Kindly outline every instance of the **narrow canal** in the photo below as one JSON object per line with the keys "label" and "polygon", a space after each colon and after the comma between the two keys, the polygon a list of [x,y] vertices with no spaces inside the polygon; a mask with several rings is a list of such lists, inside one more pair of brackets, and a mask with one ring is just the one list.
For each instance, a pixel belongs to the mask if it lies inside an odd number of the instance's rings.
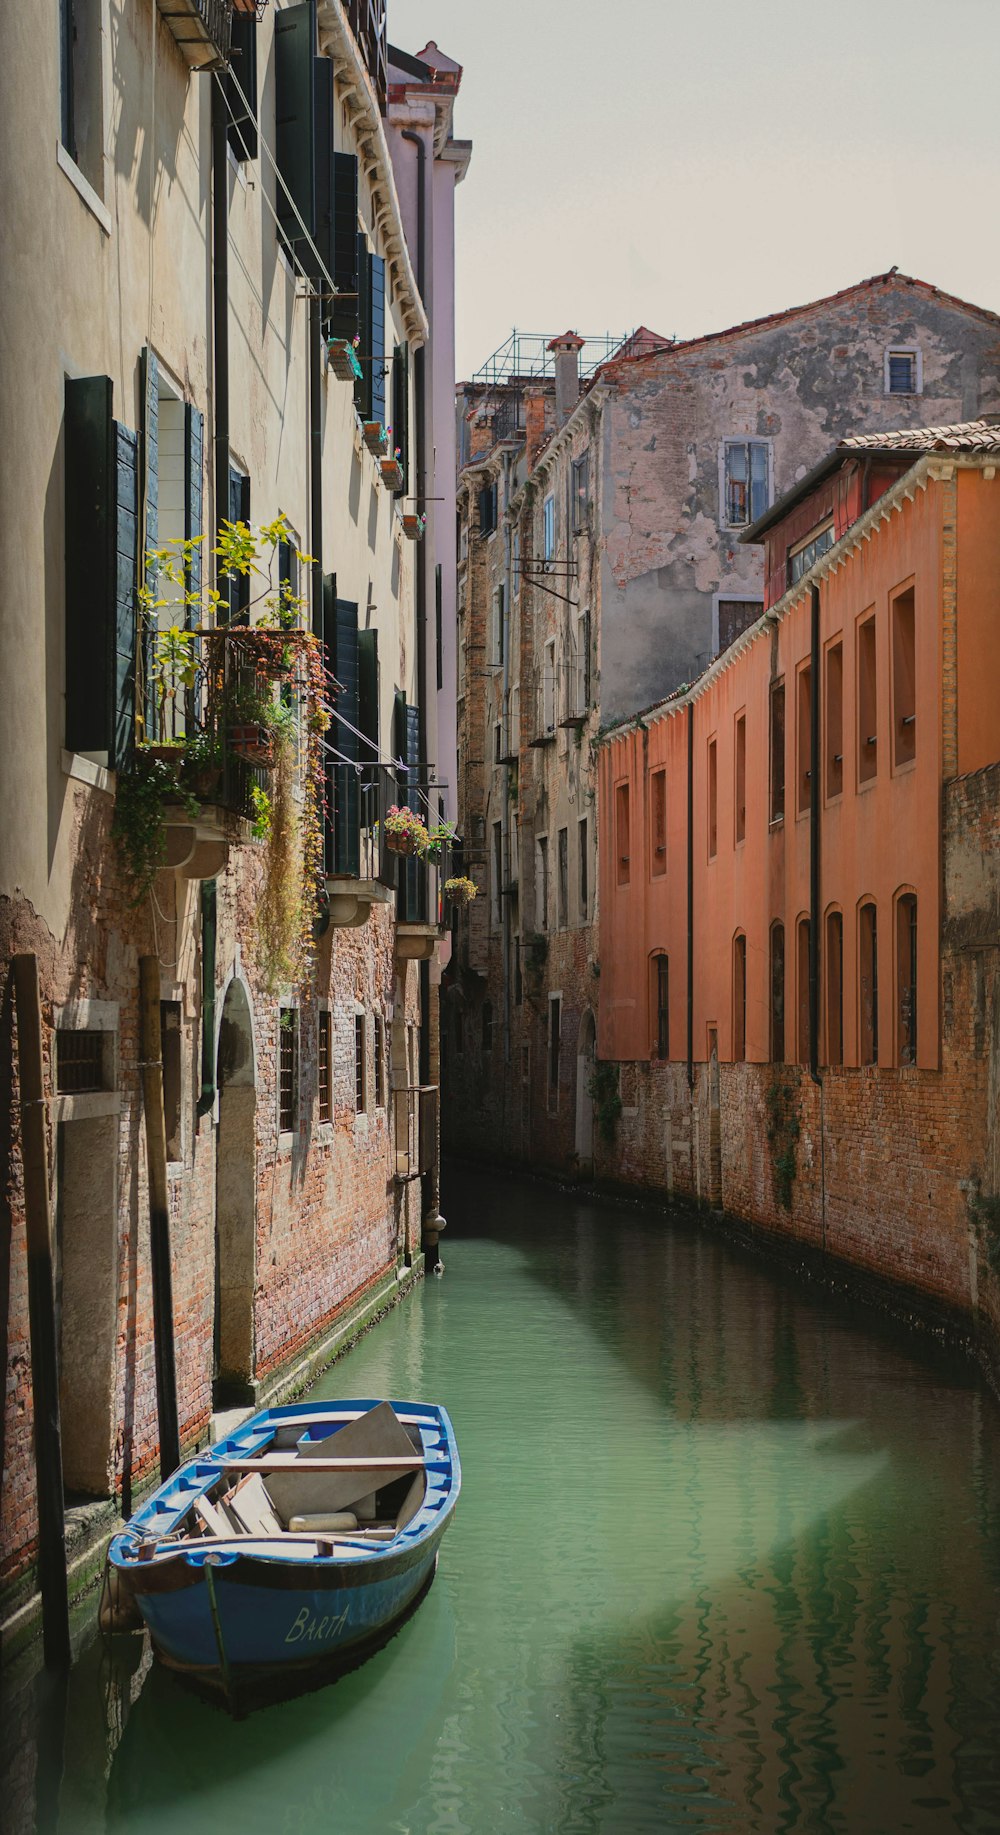
{"label": "narrow canal", "polygon": [[325,1377],[318,1393],[441,1398],[453,1413],[464,1465],[463,1495],[430,1596],[385,1650],[339,1685],[233,1723],[153,1667],[113,1668],[97,1639],[85,1647],[64,1695],[41,1679],[5,1711],[7,1827],[83,1835],[102,1829],[248,1835],[484,1835],[517,1830],[628,1835],[633,1831],[842,1831],[858,1835],[1000,1830],[1000,1412],[971,1372],[793,1286],[678,1219],[553,1193],[542,1185],[463,1170],[450,1178],[444,1279],[431,1279]]}

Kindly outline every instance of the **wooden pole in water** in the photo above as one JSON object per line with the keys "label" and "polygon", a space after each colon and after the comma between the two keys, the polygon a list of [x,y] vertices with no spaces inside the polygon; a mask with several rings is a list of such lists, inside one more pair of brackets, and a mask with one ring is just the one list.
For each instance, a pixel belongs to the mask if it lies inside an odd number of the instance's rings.
{"label": "wooden pole in water", "polygon": [[21,1134],[25,1197],[29,1315],[37,1502],[39,1530],[38,1573],[43,1612],[43,1646],[46,1665],[55,1668],[67,1666],[70,1654],[57,1342],[53,1280],[46,1121],[43,1073],[42,1020],[37,956],[19,953],[13,963],[17,1016]]}
{"label": "wooden pole in water", "polygon": [[150,1248],[153,1297],[154,1344],[161,1479],[167,1479],[180,1465],[180,1455],[174,1343],[166,1143],[163,1098],[160,985],[160,966],[157,956],[140,958],[140,1009],[141,1065],[146,1138],[150,1218]]}

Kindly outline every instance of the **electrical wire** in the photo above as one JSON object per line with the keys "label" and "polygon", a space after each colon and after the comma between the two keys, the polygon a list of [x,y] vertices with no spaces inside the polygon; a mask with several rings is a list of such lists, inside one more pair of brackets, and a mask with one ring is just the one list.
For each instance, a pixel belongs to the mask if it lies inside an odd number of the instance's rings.
{"label": "electrical wire", "polygon": [[[296,203],[294,196],[283,178],[275,157],[261,129],[258,109],[252,106],[230,64],[226,73],[227,82],[231,84],[248,117],[257,123],[259,148],[266,154],[268,161],[301,229],[303,238],[316,263],[319,274],[327,284],[331,297],[337,297],[340,293],[322,259]],[[220,73],[216,72],[213,79],[219,86],[225,109],[231,123],[236,124],[236,119]],[[273,205],[262,186],[261,194],[279,230],[283,227]],[[302,275],[311,292],[318,291],[314,276]]]}

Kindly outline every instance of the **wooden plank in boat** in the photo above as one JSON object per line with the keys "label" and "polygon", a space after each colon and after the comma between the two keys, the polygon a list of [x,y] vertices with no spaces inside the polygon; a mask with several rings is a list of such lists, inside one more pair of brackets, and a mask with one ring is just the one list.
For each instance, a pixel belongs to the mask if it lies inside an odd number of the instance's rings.
{"label": "wooden plank in boat", "polygon": [[[253,1430],[256,1435],[296,1426],[307,1426],[328,1423],[345,1423],[364,1419],[369,1410],[327,1410],[280,1417],[261,1424]],[[419,1426],[427,1428],[440,1428],[440,1423],[434,1417],[409,1413],[400,1413],[395,1417],[404,1426]],[[246,1423],[238,1432],[245,1432],[250,1423]]]}
{"label": "wooden plank in boat", "polygon": [[265,1454],[239,1456],[231,1455],[221,1456],[211,1462],[222,1470],[310,1473],[336,1472],[422,1471],[427,1462],[424,1455],[368,1457],[359,1456],[338,1458],[313,1456],[303,1458],[295,1454]]}

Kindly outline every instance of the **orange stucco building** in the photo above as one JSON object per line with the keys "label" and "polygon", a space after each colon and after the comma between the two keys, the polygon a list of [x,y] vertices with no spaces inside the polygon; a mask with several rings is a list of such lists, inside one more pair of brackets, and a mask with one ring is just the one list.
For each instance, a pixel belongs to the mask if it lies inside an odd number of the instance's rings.
{"label": "orange stucco building", "polygon": [[[975,1311],[979,1287],[963,1192],[997,1192],[1000,1174],[1000,426],[984,423],[847,439],[747,533],[766,546],[766,598],[762,617],[693,684],[604,736],[599,780],[600,950],[598,1056],[622,1066],[618,1154],[627,1182],[685,1189],[766,1226],[809,1235],[820,1204],[823,1247]],[[893,1273],[869,1224],[855,1240],[846,1221],[861,1154],[879,1154],[878,1104],[883,1104],[882,1158],[896,1154],[901,1207],[911,1180],[926,1214]],[[792,1089],[795,1113],[784,1170],[795,1163],[793,1192],[773,1161]],[[842,1207],[846,1233],[840,1244],[828,1236],[829,1202]],[[935,1218],[948,1217],[951,1240],[934,1248]],[[838,1154],[845,1184],[838,1197],[828,1183]],[[866,1108],[852,1152],[851,1129],[859,1101]]]}

